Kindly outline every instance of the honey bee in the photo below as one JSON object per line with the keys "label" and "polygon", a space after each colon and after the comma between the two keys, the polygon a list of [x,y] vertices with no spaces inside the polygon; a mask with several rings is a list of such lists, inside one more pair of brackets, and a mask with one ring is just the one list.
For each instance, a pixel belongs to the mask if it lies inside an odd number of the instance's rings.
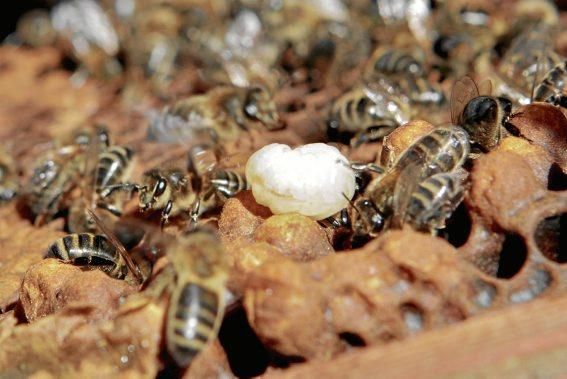
{"label": "honey bee", "polygon": [[108,139],[107,131],[99,128],[94,134],[82,130],[73,134],[71,140],[53,150],[49,151],[38,159],[26,189],[25,193],[28,204],[33,214],[37,216],[35,221],[36,225],[41,225],[69,206],[72,191],[79,186],[84,177],[87,166],[87,151],[93,139],[97,141],[96,146],[106,146]]}
{"label": "honey bee", "polygon": [[495,148],[500,142],[506,132],[504,125],[508,119],[512,109],[512,104],[509,99],[502,97],[496,97],[490,96],[492,85],[490,81],[485,81],[478,86],[473,80],[468,77],[464,77],[455,83],[452,91],[451,100],[451,116],[453,124],[463,127],[469,135],[471,144],[483,152],[489,151]]}
{"label": "honey bee", "polygon": [[[398,216],[401,224],[408,224],[418,231],[427,231],[434,235],[436,230],[444,228],[446,221],[455,210],[462,200],[464,195],[463,174],[457,171],[452,172],[442,172],[431,176],[422,181],[411,195],[407,204],[407,208],[403,210],[397,210]],[[400,203],[393,200],[396,204]]]}
{"label": "honey bee", "polygon": [[38,160],[26,190],[26,197],[31,210],[36,217],[35,224],[40,225],[54,217],[58,212],[65,208],[70,193],[77,185],[84,168],[84,160],[81,155],[71,154],[62,154],[59,152],[50,152]]}
{"label": "honey bee", "polygon": [[[136,8],[129,23],[130,29],[124,42],[125,52],[128,58],[130,71],[138,70],[148,81],[152,90],[160,95],[164,95],[168,85],[171,81],[179,59],[180,45],[178,40],[181,24],[181,15],[170,4],[150,4]],[[128,85],[135,85],[135,78],[130,78]]]}
{"label": "honey bee", "polygon": [[162,227],[167,223],[170,217],[179,216],[187,217],[195,224],[199,215],[222,204],[222,200],[232,196],[241,191],[249,188],[245,177],[239,172],[220,168],[216,148],[209,145],[197,145],[192,147],[189,153],[189,173],[179,168],[154,169],[144,172],[141,184],[129,183],[109,183],[100,191],[103,199],[109,197],[114,191],[119,190],[130,192],[138,192],[139,208],[142,212],[161,210],[161,219]]}
{"label": "honey bee", "polygon": [[213,232],[203,229],[198,229],[180,238],[169,248],[167,253],[170,258],[175,275],[174,286],[169,299],[166,327],[166,340],[167,350],[178,366],[185,368],[206,345],[216,337],[224,314],[226,294],[226,281],[228,276],[226,259],[226,255],[220,242]]}
{"label": "honey bee", "polygon": [[[365,196],[373,202],[376,208],[389,217],[395,209],[406,209],[406,205],[418,184],[425,179],[439,173],[453,172],[461,167],[470,153],[470,146],[468,134],[464,129],[458,126],[449,125],[437,127],[422,137],[409,147],[384,174],[370,182],[365,192]],[[396,204],[394,204],[394,191],[396,191]]]}
{"label": "honey bee", "polygon": [[194,190],[189,177],[183,170],[176,168],[168,168],[164,169],[152,169],[147,171],[143,174],[141,184],[131,183],[121,183],[107,186],[100,192],[103,199],[109,197],[115,190],[121,190],[131,192],[138,192],[139,208],[142,212],[161,210],[161,222],[163,228],[171,216],[189,216],[192,221],[196,222],[197,216],[204,211],[205,207],[201,203],[207,203],[206,200],[201,201],[198,192]]}
{"label": "honey bee", "polygon": [[[123,182],[128,179],[132,166],[132,159],[133,153],[131,149],[123,146],[111,146],[97,153],[96,159],[96,166],[93,171],[86,166],[83,179],[84,184],[82,197],[72,204],[69,210],[68,223],[69,231],[74,232],[93,231],[95,227],[86,213],[88,208],[92,208],[96,207],[107,211],[116,216],[122,216],[122,200],[116,197],[109,196],[102,198],[102,191],[109,186],[115,185]],[[100,149],[94,148],[95,152]],[[93,159],[92,157],[86,160]]]}
{"label": "honey bee", "polygon": [[567,97],[565,94],[565,85],[567,81],[567,61],[557,65],[549,71],[535,89],[534,94],[534,101],[547,102],[562,107],[567,108]]}
{"label": "honey bee", "polygon": [[17,196],[19,192],[19,184],[15,161],[1,146],[0,148],[0,205],[9,202]]}
{"label": "honey bee", "polygon": [[243,130],[260,129],[274,130],[283,127],[274,103],[270,94],[264,87],[256,87],[242,88],[231,86],[219,86],[203,95],[196,95],[177,101],[170,107],[166,107],[159,116],[152,119],[147,138],[161,142],[178,142],[194,140],[196,134],[207,131],[222,140],[232,140],[238,137]]}
{"label": "honey bee", "polygon": [[[202,193],[209,193],[213,191],[219,196],[217,205],[222,205],[227,198],[235,196],[238,192],[250,189],[246,179],[242,172],[232,169],[225,168],[219,157],[225,155],[218,145],[206,145],[202,144],[191,147],[189,154],[189,161],[188,168],[194,175],[193,177],[196,189]],[[225,158],[233,158],[233,156],[225,156]],[[207,194],[205,197],[210,198]]]}
{"label": "honey bee", "polygon": [[357,86],[336,99],[332,105],[327,123],[327,132],[330,139],[343,141],[350,138],[350,145],[356,147],[368,141],[378,141],[402,124],[408,121],[404,106],[379,85],[373,84]]}
{"label": "honey bee", "polygon": [[562,61],[561,57],[553,51],[553,36],[555,35],[553,27],[545,24],[535,24],[515,37],[501,59],[496,71],[500,80],[498,91],[507,94],[519,104],[528,104],[533,87],[533,78],[537,76],[539,71],[548,72]]}
{"label": "honey bee", "polygon": [[352,227],[352,230],[354,238],[374,238],[385,228],[385,216],[377,207],[373,201],[366,197],[362,196],[354,201],[351,205],[349,213]]}
{"label": "honey bee", "polygon": [[413,55],[408,52],[399,49],[387,48],[378,48],[373,54],[367,63],[364,75],[366,80],[371,81],[379,81],[399,97],[403,98],[413,106],[431,107],[432,106],[442,106],[446,101],[445,97],[441,89],[438,85],[430,83],[425,76],[426,72],[421,61]]}
{"label": "honey bee", "polygon": [[385,219],[382,213],[371,200],[364,196],[365,188],[372,179],[372,174],[384,174],[384,169],[374,163],[351,162],[350,166],[353,170],[355,174],[356,183],[356,192],[357,196],[355,200],[349,200],[349,206],[339,212],[335,215],[319,222],[325,227],[330,227],[336,229],[342,229],[350,235],[351,242],[358,243],[362,240],[375,237],[383,230],[385,223]]}
{"label": "honey bee", "polygon": [[121,279],[125,278],[128,272],[128,268],[120,252],[104,235],[84,233],[78,234],[70,234],[58,239],[49,246],[46,258],[56,258],[66,262],[82,266],[92,266],[98,268],[113,278],[117,279]]}

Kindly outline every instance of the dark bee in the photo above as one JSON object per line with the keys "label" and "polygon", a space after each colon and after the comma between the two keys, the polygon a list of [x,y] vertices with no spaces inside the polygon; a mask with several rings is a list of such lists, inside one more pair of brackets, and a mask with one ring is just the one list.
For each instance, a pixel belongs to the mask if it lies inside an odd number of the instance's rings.
{"label": "dark bee", "polygon": [[484,92],[490,93],[491,86],[490,82],[485,82],[481,84],[482,91],[470,77],[465,77],[456,82],[453,88],[451,99],[451,108],[452,122],[464,128],[469,135],[471,144],[482,151],[485,152],[492,150],[499,144],[505,132],[504,124],[506,123],[511,112],[512,105],[511,101],[503,97],[495,97],[487,95],[480,95]]}
{"label": "dark bee", "polygon": [[16,169],[16,165],[14,160],[4,149],[0,147],[0,205],[8,202],[13,199],[18,195],[19,191],[19,183]]}
{"label": "dark bee", "polygon": [[567,60],[557,65],[546,74],[540,84],[537,85],[534,92],[534,101],[547,102],[567,109],[567,96],[565,93],[565,87],[567,80]]}
{"label": "dark bee", "polygon": [[449,173],[438,173],[422,181],[411,195],[406,209],[397,210],[401,224],[409,224],[415,229],[421,231],[427,231],[434,234],[437,229],[443,229],[445,226],[445,222],[455,210],[462,200],[464,195],[463,176],[462,172],[451,172]]}
{"label": "dark bee", "polygon": [[103,235],[98,235],[87,233],[70,234],[59,239],[52,243],[48,249],[47,258],[56,258],[76,265],[87,266],[93,266],[98,268],[112,277],[118,279],[123,279],[128,274],[128,268],[119,250]]}

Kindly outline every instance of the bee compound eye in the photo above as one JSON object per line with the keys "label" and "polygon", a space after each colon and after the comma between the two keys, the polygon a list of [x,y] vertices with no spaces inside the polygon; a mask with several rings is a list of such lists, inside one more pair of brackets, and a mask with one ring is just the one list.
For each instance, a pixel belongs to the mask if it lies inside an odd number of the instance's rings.
{"label": "bee compound eye", "polygon": [[159,178],[157,182],[154,191],[154,196],[160,196],[164,193],[167,186],[167,182],[163,178]]}

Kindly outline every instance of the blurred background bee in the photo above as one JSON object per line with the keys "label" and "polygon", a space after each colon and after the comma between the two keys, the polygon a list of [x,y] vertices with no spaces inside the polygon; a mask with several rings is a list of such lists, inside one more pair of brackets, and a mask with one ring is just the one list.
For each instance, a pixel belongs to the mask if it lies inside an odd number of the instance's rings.
{"label": "blurred background bee", "polygon": [[16,32],[18,42],[32,46],[56,45],[60,48],[73,60],[80,66],[75,78],[77,83],[82,83],[88,75],[93,75],[99,78],[110,79],[118,77],[122,72],[122,67],[117,58],[120,48],[120,43],[117,33],[111,20],[101,5],[93,0],[69,0],[56,3],[49,13],[42,10],[33,10],[20,19]]}
{"label": "blurred background bee", "polygon": [[118,217],[122,215],[122,207],[125,199],[117,194],[102,198],[102,193],[105,188],[128,180],[133,167],[133,152],[130,148],[123,146],[111,145],[106,129],[99,126],[94,133],[95,137],[90,140],[88,149],[85,153],[85,163],[80,184],[80,195],[74,199],[69,208],[67,223],[68,230],[75,233],[96,231],[96,227],[87,213],[88,209],[99,209],[104,212],[102,217],[106,222],[112,216]]}
{"label": "blurred background bee", "polygon": [[377,83],[373,83],[366,85],[356,86],[339,97],[332,103],[327,122],[327,129],[328,137],[333,141],[341,141],[355,147],[367,142],[380,140],[399,126],[409,120],[406,105],[388,93],[384,87]]}
{"label": "blurred background bee", "polygon": [[2,147],[0,147],[0,206],[14,199],[20,192],[17,166],[15,161],[9,153]]}
{"label": "blurred background bee", "polygon": [[565,86],[567,82],[567,61],[560,63],[553,68],[545,75],[540,83],[535,88],[533,101],[547,102],[567,109],[567,95],[565,92]]}
{"label": "blurred background bee", "polygon": [[211,229],[201,227],[181,234],[174,239],[165,237],[150,227],[145,234],[158,235],[157,244],[161,245],[160,254],[167,256],[169,264],[156,275],[147,288],[131,301],[134,307],[149,301],[156,301],[165,297],[168,303],[165,324],[165,345],[169,355],[178,367],[184,369],[188,367],[196,356],[212,341],[216,338],[223,318],[229,293],[226,287],[228,275],[228,266],[224,249],[216,233]]}
{"label": "blurred background bee", "polygon": [[363,75],[366,82],[378,82],[386,88],[390,94],[394,94],[404,102],[410,105],[412,117],[417,115],[431,122],[437,122],[432,117],[434,110],[438,110],[445,105],[446,101],[445,95],[439,85],[430,82],[427,78],[429,71],[424,62],[424,58],[404,49],[389,47],[381,47],[375,50],[365,66]]}
{"label": "blurred background bee", "polygon": [[271,95],[265,87],[255,87],[243,88],[232,86],[219,86],[202,95],[194,95],[177,101],[171,106],[165,107],[159,115],[154,117],[148,130],[148,139],[159,142],[187,142],[195,140],[196,136],[206,134],[223,141],[236,139],[243,131],[254,129],[276,130],[283,126]]}

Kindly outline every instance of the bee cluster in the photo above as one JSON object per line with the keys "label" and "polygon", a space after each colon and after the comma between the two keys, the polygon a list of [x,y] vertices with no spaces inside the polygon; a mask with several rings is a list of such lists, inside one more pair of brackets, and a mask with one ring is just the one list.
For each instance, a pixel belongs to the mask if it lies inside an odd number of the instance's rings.
{"label": "bee cluster", "polygon": [[[0,82],[17,68],[12,57],[56,56],[54,64],[28,75],[36,85],[59,79],[71,93],[96,88],[95,101],[78,115],[69,107],[36,110],[34,95],[6,96],[0,114],[15,114],[28,105],[32,115],[0,131],[7,142],[0,150],[0,246],[14,246],[11,227],[31,236],[44,232],[54,238],[41,239],[24,260],[0,256],[0,269],[17,283],[0,292],[0,347],[0,372],[23,376],[42,371],[58,376],[167,376],[210,377],[255,376],[305,360],[329,359],[355,347],[381,344],[460,321],[488,310],[565,292],[567,188],[567,48],[562,15],[553,2],[540,0],[457,1],[401,0],[258,1],[252,0],[61,0],[24,14],[0,48]],[[27,355],[26,336],[41,340],[32,355]]]}

